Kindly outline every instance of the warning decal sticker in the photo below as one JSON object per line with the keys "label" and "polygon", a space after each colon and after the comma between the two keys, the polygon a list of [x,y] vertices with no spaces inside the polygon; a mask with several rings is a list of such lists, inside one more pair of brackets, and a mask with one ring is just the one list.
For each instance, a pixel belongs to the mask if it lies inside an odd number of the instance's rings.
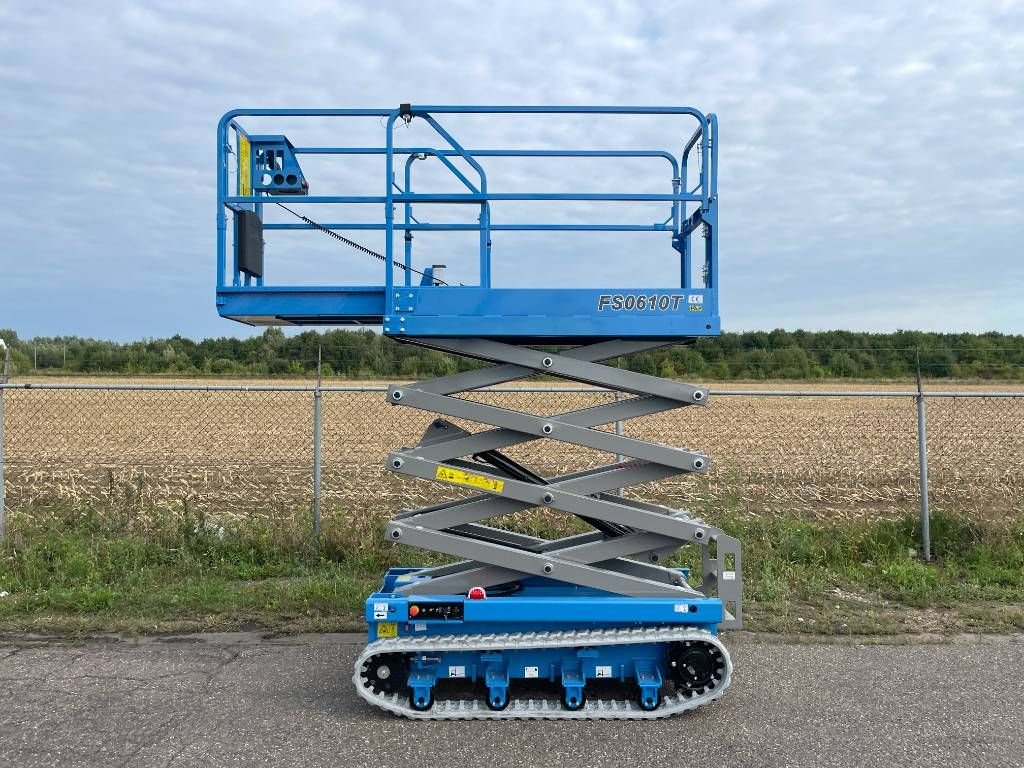
{"label": "warning decal sticker", "polygon": [[441,466],[436,469],[435,479],[441,480],[452,483],[476,488],[497,493],[503,493],[504,481],[466,472],[448,467]]}
{"label": "warning decal sticker", "polygon": [[239,133],[238,140],[238,192],[240,196],[250,196],[252,193],[251,178],[251,164],[250,141],[243,135]]}

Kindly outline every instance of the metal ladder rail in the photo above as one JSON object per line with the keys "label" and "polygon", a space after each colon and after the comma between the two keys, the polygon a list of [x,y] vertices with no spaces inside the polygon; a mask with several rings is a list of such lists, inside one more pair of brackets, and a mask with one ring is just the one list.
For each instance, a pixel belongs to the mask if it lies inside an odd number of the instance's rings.
{"label": "metal ladder rail", "polygon": [[[728,603],[725,626],[741,625],[741,567],[739,541],[687,513],[610,494],[612,490],[685,473],[707,473],[708,461],[704,454],[625,437],[591,427],[706,402],[708,393],[702,388],[601,365],[597,361],[663,345],[658,342],[605,341],[557,353],[548,353],[485,339],[415,339],[422,346],[494,362],[495,366],[389,389],[388,402],[490,425],[496,428],[472,434],[440,418],[431,424],[418,446],[390,453],[387,468],[398,473],[485,491],[482,495],[403,512],[387,526],[387,537],[404,544],[467,559],[462,562],[429,570],[430,577],[397,588],[405,594],[457,594],[473,586],[495,586],[535,575],[630,596],[692,597],[716,595]],[[452,396],[456,394],[523,378],[539,372],[631,393],[637,397],[545,418]],[[534,482],[511,469],[463,459],[546,437],[635,459]],[[479,521],[542,505],[625,531],[622,535],[597,532],[548,541],[483,525]],[[676,571],[654,565],[688,542],[702,546],[702,579],[699,593],[686,585]]]}

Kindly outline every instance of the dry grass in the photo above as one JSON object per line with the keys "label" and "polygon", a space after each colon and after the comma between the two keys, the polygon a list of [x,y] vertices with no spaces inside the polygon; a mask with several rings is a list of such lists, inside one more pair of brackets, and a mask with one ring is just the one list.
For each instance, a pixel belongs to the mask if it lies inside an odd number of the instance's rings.
{"label": "dry grass", "polygon": [[[171,392],[14,390],[6,392],[7,505],[18,512],[58,503],[117,510],[144,517],[145,509],[192,509],[209,515],[306,516],[311,502],[311,394],[303,392]],[[625,424],[626,434],[704,451],[712,457],[713,471],[706,480],[680,479],[637,490],[642,497],[705,511],[728,507],[754,515],[793,513],[810,516],[880,516],[914,508],[918,502],[915,403],[907,398],[773,398],[718,395],[706,408],[694,407]],[[325,522],[371,538],[396,508],[433,502],[449,491],[431,484],[399,480],[382,469],[387,450],[417,442],[431,415],[388,405],[382,393],[325,393],[323,438]],[[929,445],[933,505],[989,517],[1020,511],[1024,490],[1024,399],[946,398],[928,401]],[[515,448],[510,452],[545,475],[608,461],[608,455],[545,441]],[[492,393],[475,396],[501,406],[545,414],[607,402],[605,394]],[[731,382],[720,389],[909,389],[908,385],[759,383],[747,385]]]}

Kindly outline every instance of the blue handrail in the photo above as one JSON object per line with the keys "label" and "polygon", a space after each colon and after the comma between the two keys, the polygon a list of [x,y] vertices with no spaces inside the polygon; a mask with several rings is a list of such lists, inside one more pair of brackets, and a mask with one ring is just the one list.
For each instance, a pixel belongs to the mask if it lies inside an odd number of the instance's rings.
{"label": "blue handrail", "polygon": [[[218,126],[217,239],[217,289],[226,286],[227,210],[247,208],[261,213],[263,206],[279,202],[317,205],[368,204],[385,206],[383,223],[333,221],[314,224],[266,222],[265,230],[329,229],[385,232],[385,288],[390,292],[394,288],[394,232],[435,231],[478,231],[480,236],[480,287],[490,287],[491,254],[490,231],[600,231],[607,232],[672,231],[674,247],[681,253],[681,287],[689,287],[691,264],[690,235],[698,225],[715,228],[717,213],[717,117],[688,107],[546,106],[432,106],[410,105],[396,109],[235,109],[223,115]],[[229,194],[229,132],[247,136],[238,119],[243,117],[306,118],[385,118],[385,146],[325,147],[302,146],[294,148],[295,155],[385,155],[386,184],[383,195],[337,195]],[[440,123],[436,116],[461,114],[526,115],[655,115],[692,117],[698,124],[679,157],[663,149],[466,149]],[[670,165],[672,193],[591,192],[538,193],[489,191],[481,157],[664,158]],[[669,202],[672,213],[664,223],[555,224],[551,223],[496,224],[491,222],[491,203],[505,201]],[[412,192],[411,165],[422,156],[435,156],[466,188],[466,192],[446,193]],[[454,224],[419,222],[412,216],[414,203],[479,205],[481,214],[476,224]],[[431,126],[448,147],[396,147],[393,128],[398,121],[419,118]],[[710,286],[717,268],[716,237],[708,239],[705,261],[706,285]],[[687,190],[688,159],[696,147],[700,154],[698,182],[692,191]],[[405,186],[399,189],[394,178],[394,157],[405,156]],[[480,175],[476,185],[451,160],[461,158]],[[412,267],[412,243],[407,238],[404,259],[405,266]],[[395,222],[394,205],[404,205],[404,221]],[[233,264],[232,285],[241,284],[237,263]],[[686,216],[687,204],[698,204],[694,216]],[[407,268],[405,282],[408,286],[411,274]],[[260,276],[256,288],[264,284]]]}

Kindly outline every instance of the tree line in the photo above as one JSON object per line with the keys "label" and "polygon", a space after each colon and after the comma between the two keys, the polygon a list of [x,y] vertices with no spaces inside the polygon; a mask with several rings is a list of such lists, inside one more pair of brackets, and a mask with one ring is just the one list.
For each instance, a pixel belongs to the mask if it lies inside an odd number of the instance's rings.
{"label": "tree line", "polygon": [[[432,377],[476,367],[481,364],[395,341],[369,330],[306,331],[292,336],[271,327],[259,335],[248,338],[220,337],[196,341],[180,336],[120,343],[71,336],[22,339],[11,329],[0,329],[0,335],[11,349],[11,375],[33,373],[204,376],[309,376],[316,372],[319,351],[324,375],[350,379]],[[658,349],[614,361],[621,367],[662,377],[691,377],[711,380],[851,378],[874,379],[908,379],[919,369],[926,378],[1024,380],[1024,335],[984,334],[946,334],[910,331],[887,333],[786,331],[779,329],[768,332],[723,333],[720,337],[698,339],[694,344]]]}

